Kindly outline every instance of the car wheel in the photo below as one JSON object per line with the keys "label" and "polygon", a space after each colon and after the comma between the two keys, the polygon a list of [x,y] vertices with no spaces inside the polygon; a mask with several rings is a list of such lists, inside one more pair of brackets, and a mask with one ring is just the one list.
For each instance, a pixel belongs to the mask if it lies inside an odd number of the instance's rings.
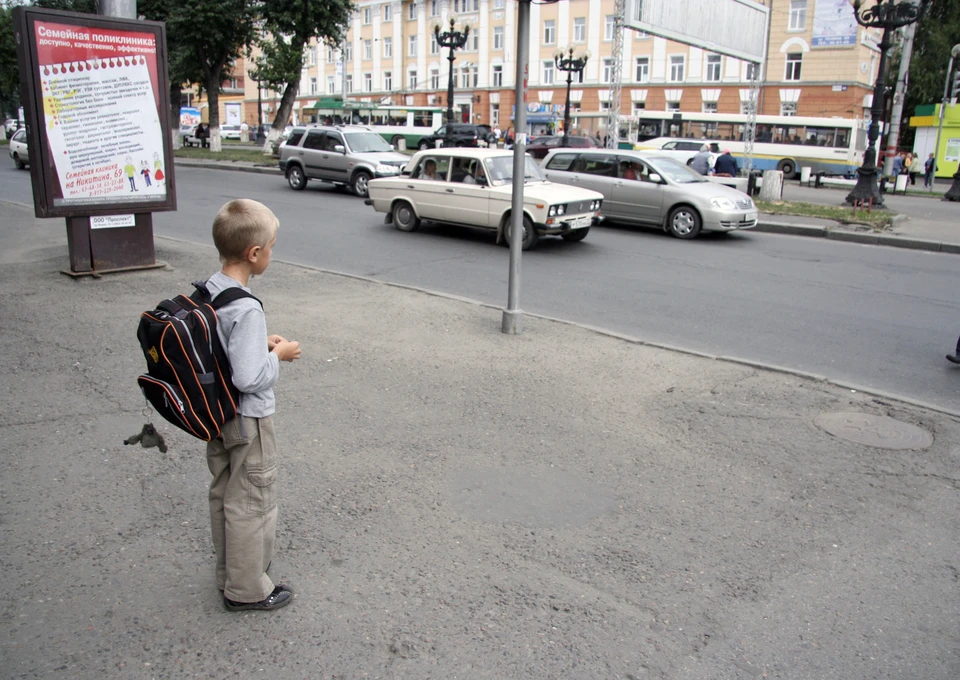
{"label": "car wheel", "polygon": [[[534,228],[531,219],[525,215],[523,219],[523,232],[521,244],[521,249],[524,251],[532,249],[537,243],[539,239],[539,235]],[[504,230],[504,245],[509,248],[511,239],[512,217],[508,216],[505,218],[506,222]]]}
{"label": "car wheel", "polygon": [[289,186],[295,190],[303,190],[307,184],[307,180],[300,165],[291,165],[288,169],[286,174]]}
{"label": "car wheel", "polygon": [[412,232],[417,230],[420,225],[420,221],[411,205],[405,201],[399,201],[393,206],[392,213],[393,223],[397,229],[403,232]]}
{"label": "car wheel", "polygon": [[365,198],[369,196],[368,183],[371,178],[369,173],[361,171],[355,174],[351,183],[351,189],[357,196]]}
{"label": "car wheel", "polygon": [[781,171],[784,179],[788,179],[792,178],[795,172],[795,166],[793,162],[789,160],[781,160],[778,164],[777,169]]}
{"label": "car wheel", "polygon": [[702,225],[701,219],[698,213],[690,206],[683,205],[675,208],[671,211],[668,220],[668,229],[673,236],[683,239],[691,239],[696,237],[700,233]]}
{"label": "car wheel", "polygon": [[578,229],[560,235],[565,240],[571,242],[579,242],[586,238],[589,232],[590,227]]}
{"label": "car wheel", "polygon": [[431,146],[428,141],[422,139],[419,143],[418,148],[421,150],[426,150],[430,148]]}
{"label": "car wheel", "polygon": [[21,170],[25,168],[25,163],[21,159],[17,153],[15,153],[13,158],[15,163],[16,168]]}

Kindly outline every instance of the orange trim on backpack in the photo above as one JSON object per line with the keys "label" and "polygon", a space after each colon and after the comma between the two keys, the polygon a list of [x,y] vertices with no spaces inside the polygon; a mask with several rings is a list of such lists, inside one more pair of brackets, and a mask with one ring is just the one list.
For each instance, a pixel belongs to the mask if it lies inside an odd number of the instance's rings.
{"label": "orange trim on backpack", "polygon": [[[167,328],[165,328],[161,335],[160,344],[161,352],[168,365],[173,368],[172,362],[168,359],[163,351],[163,338],[172,327],[172,323],[168,323]],[[207,408],[211,421],[215,420],[206,401],[205,395],[199,381],[196,377],[195,371],[193,374],[197,383],[200,393]],[[182,383],[179,374],[174,370],[170,370],[176,378],[177,382],[186,397],[187,392]],[[184,356],[188,356],[186,350],[178,334],[174,331],[173,335],[175,336],[179,345],[181,346]],[[217,435],[211,436],[209,431],[201,422],[201,426],[208,437],[205,441],[209,441],[219,434],[219,427],[218,430]],[[189,404],[193,409],[193,403]],[[204,438],[197,435],[200,439]]]}

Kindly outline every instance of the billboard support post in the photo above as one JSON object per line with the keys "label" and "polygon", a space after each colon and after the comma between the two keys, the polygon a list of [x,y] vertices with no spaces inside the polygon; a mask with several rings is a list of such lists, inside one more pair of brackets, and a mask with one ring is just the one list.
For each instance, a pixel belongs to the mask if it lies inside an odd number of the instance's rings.
{"label": "billboard support post", "polygon": [[14,9],[15,34],[31,161],[30,165],[35,214],[40,218],[66,217],[70,269],[63,272],[70,275],[97,275],[108,272],[166,266],[156,262],[151,211],[177,209],[170,124],[164,24],[22,6]]}

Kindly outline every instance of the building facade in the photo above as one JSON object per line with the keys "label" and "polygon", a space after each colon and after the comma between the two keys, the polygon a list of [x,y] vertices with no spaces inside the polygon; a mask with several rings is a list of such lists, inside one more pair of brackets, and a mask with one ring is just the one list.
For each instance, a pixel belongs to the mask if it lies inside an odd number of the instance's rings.
{"label": "building facade", "polygon": [[[868,117],[879,60],[879,32],[857,26],[848,0],[764,0],[770,11],[767,59],[759,66],[684,44],[626,29],[622,63],[621,115],[638,114],[647,109],[661,111],[743,113],[748,108],[751,80],[759,68],[760,85],[759,112],[764,114],[856,118]],[[406,106],[447,106],[448,51],[437,45],[432,28],[438,23],[447,28],[450,15],[457,16],[458,26],[470,25],[468,43],[454,54],[454,119],[508,128],[512,126],[517,47],[515,0],[359,0],[343,46],[308,45],[293,122],[303,122],[303,113],[322,96],[345,94],[352,99]],[[530,4],[528,103],[530,131],[537,133],[561,116],[566,96],[566,73],[557,70],[553,56],[561,49],[590,54],[585,70],[571,85],[571,108],[583,131],[595,131],[606,122],[604,113],[610,106],[614,37],[614,0],[567,0],[551,4]],[[244,119],[252,125],[257,122],[258,84],[250,77],[244,78]],[[264,122],[272,122],[280,94],[261,91]]]}

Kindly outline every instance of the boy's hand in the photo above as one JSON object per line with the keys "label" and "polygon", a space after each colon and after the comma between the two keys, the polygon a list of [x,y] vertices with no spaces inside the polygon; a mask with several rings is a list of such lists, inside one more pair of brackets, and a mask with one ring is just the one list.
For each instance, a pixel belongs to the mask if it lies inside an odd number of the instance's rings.
{"label": "boy's hand", "polygon": [[301,357],[302,351],[298,342],[281,339],[281,341],[275,344],[271,351],[276,354],[281,361],[286,361],[291,362]]}
{"label": "boy's hand", "polygon": [[267,336],[268,347],[268,351],[272,351],[276,345],[287,340],[281,336],[275,334]]}

